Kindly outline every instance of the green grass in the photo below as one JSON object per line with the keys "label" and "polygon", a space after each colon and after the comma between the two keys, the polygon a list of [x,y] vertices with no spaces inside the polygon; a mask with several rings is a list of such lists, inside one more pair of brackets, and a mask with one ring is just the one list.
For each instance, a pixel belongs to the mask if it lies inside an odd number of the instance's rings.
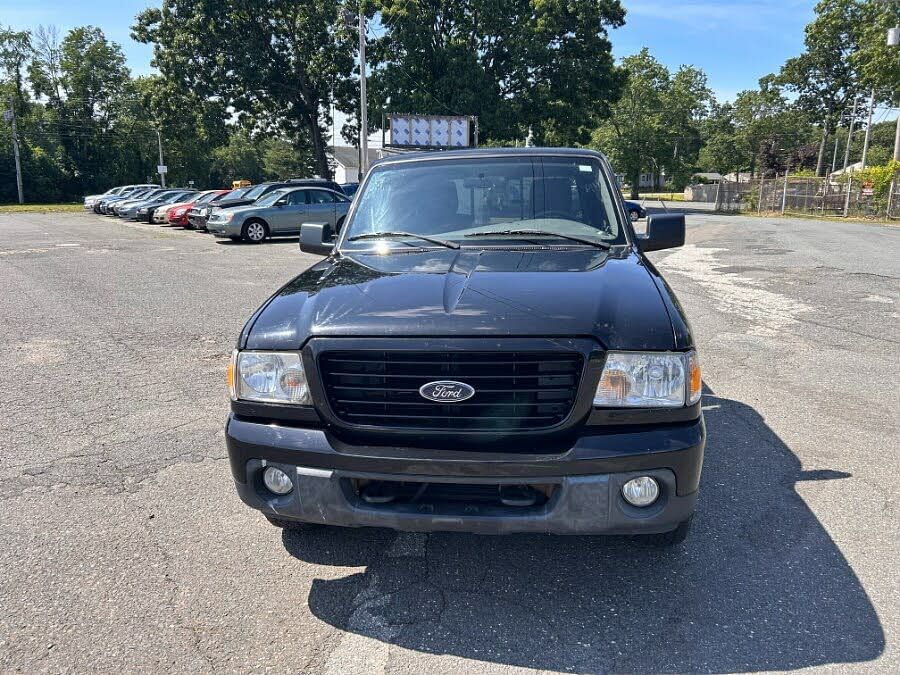
{"label": "green grass", "polygon": [[745,211],[732,211],[710,212],[722,215],[727,214],[767,218],[777,218],[814,220],[836,222],[850,222],[866,224],[886,225],[896,227],[900,227],[900,220],[887,218],[887,216],[876,216],[868,217],[856,214],[847,215],[847,217],[827,214],[806,214],[799,212],[793,212],[789,211],[782,215],[779,211],[773,211],[757,213],[754,209]]}
{"label": "green grass", "polygon": [[13,213],[34,212],[38,213],[61,212],[77,212],[83,210],[83,205],[79,203],[49,204],[29,204],[0,204],[0,214],[5,213]]}
{"label": "green grass", "polygon": [[668,201],[685,201],[683,192],[665,192],[661,193],[642,193],[639,195],[639,199],[661,200]]}

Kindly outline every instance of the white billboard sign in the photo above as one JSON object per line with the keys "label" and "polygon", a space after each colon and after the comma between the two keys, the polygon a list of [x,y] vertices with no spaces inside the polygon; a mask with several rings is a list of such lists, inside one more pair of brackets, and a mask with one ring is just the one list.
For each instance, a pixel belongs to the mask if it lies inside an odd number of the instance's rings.
{"label": "white billboard sign", "polygon": [[473,145],[470,132],[475,118],[467,116],[446,116],[424,115],[391,114],[387,116],[390,133],[388,145],[403,147],[435,147],[439,148],[466,147]]}

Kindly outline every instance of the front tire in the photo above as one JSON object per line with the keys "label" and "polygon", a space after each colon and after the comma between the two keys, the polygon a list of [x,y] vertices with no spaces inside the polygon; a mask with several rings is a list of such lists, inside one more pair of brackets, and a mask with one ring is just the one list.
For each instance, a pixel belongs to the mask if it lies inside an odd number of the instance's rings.
{"label": "front tire", "polygon": [[262,220],[250,220],[243,225],[241,233],[241,238],[245,241],[251,243],[260,243],[266,239],[269,233],[267,225]]}

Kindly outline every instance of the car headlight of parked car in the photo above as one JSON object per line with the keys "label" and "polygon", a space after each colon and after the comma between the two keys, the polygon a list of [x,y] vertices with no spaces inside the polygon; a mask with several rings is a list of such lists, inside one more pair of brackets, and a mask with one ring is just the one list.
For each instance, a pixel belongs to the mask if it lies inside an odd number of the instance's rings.
{"label": "car headlight of parked car", "polygon": [[299,354],[290,352],[235,351],[228,369],[228,379],[231,396],[233,400],[304,405],[312,403],[303,365]]}
{"label": "car headlight of parked car", "polygon": [[702,383],[698,357],[695,351],[683,353],[657,352],[612,352],[608,353],[593,402],[597,407],[662,407],[671,408],[694,404],[700,399]]}

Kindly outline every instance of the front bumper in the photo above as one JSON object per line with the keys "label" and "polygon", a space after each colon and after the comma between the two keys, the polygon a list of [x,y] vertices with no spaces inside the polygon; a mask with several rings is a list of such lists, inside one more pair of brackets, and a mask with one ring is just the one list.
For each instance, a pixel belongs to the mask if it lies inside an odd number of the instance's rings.
{"label": "front bumper", "polygon": [[[232,472],[240,498],[248,505],[278,518],[343,526],[372,526],[414,531],[452,531],[494,534],[521,532],[569,534],[647,534],[671,531],[694,512],[705,443],[705,429],[702,417],[693,422],[649,427],[639,431],[604,431],[578,437],[567,451],[557,454],[454,451],[404,447],[397,448],[348,446],[325,430],[248,421],[231,414],[225,429]],[[503,507],[476,504],[420,504],[373,505],[363,501],[351,486],[358,480],[465,485],[550,485],[553,493],[545,504],[533,507]],[[662,496],[652,506],[636,510],[621,499],[620,486],[637,475],[652,475],[661,484]],[[295,489],[286,496],[276,496],[263,487],[260,474],[266,465],[276,465],[293,477]]]}
{"label": "front bumper", "polygon": [[225,237],[240,236],[241,232],[241,225],[233,221],[222,222],[220,221],[207,221],[206,226],[207,231],[217,237]]}

